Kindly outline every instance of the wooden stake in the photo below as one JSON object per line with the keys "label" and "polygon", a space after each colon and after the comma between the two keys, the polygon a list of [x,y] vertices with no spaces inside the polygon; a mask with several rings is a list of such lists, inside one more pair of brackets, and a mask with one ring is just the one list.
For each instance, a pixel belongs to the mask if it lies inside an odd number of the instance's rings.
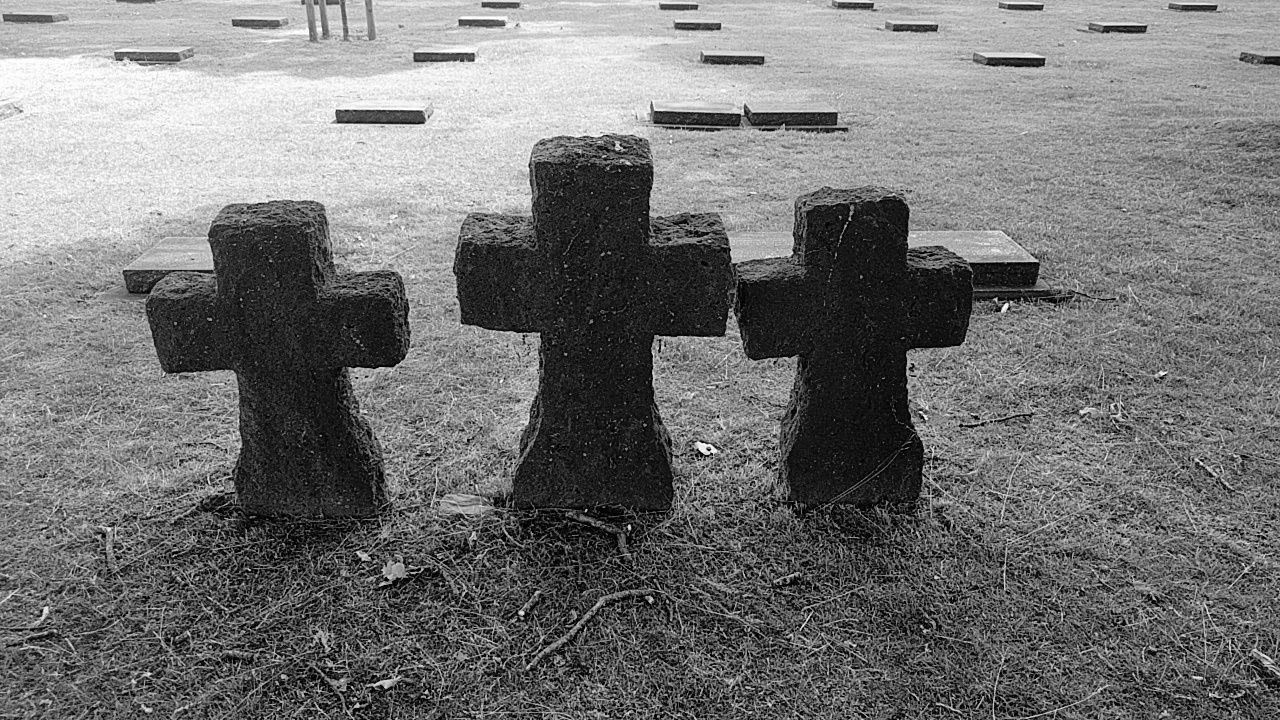
{"label": "wooden stake", "polygon": [[[315,9],[313,4],[316,0],[306,0],[306,10],[309,38],[311,42],[317,42],[318,38],[316,26]],[[319,0],[322,2],[325,0]]]}
{"label": "wooden stake", "polygon": [[330,27],[327,12],[327,0],[317,0],[321,26],[321,37],[328,40],[331,36]]}
{"label": "wooden stake", "polygon": [[339,0],[340,14],[344,41],[350,41],[347,11],[346,0]]}
{"label": "wooden stake", "polygon": [[366,21],[367,29],[367,39],[371,41],[376,40],[376,32],[373,7],[373,0],[365,0]]}

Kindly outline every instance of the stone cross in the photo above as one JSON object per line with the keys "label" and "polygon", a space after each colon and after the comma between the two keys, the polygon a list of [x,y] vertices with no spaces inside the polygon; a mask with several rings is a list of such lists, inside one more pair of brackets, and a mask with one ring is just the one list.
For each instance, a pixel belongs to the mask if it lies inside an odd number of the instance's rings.
{"label": "stone cross", "polygon": [[172,273],[155,286],[147,303],[147,314],[162,369],[170,373],[233,369],[238,381],[242,448],[233,476],[241,508],[253,514],[325,517],[356,517],[374,515],[386,502],[381,450],[368,423],[360,415],[346,367],[391,367],[404,358],[409,346],[408,307],[402,277],[390,271],[335,274],[323,205],[314,202],[279,201],[252,205],[228,205],[217,215],[209,231],[215,274]]}
{"label": "stone cross", "polygon": [[454,268],[462,322],[491,329],[541,334],[538,389],[520,445],[520,454],[513,481],[515,504],[522,507],[621,507],[642,510],[668,509],[673,496],[670,442],[654,401],[651,348],[654,336],[719,336],[724,334],[733,275],[727,235],[717,214],[688,214],[650,218],[653,165],[646,139],[608,134],[602,137],[559,137],[538,141],[531,154],[532,217],[471,213],[462,224]]}
{"label": "stone cross", "polygon": [[910,419],[906,379],[907,349],[958,345],[965,339],[972,304],[971,271],[965,260],[938,246],[908,250],[908,208],[902,198],[877,188],[846,190],[825,188],[796,199],[793,256],[738,263],[735,311],[747,356],[752,359],[799,356],[790,403],[782,421],[780,475],[792,501],[806,504],[845,503],[866,506],[881,502],[901,502],[917,499],[922,479],[923,447]]}

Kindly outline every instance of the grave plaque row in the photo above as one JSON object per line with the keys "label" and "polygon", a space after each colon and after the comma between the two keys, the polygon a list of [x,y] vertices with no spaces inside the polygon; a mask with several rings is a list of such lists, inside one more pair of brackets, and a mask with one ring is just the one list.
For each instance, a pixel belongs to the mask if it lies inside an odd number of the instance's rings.
{"label": "grave plaque row", "polygon": [[733,104],[695,101],[665,101],[653,100],[648,107],[648,119],[654,125],[671,129],[716,130],[745,127],[754,129],[767,130],[784,129],[817,132],[843,132],[848,130],[847,126],[838,124],[838,110],[822,103],[755,101],[744,103],[742,110]]}

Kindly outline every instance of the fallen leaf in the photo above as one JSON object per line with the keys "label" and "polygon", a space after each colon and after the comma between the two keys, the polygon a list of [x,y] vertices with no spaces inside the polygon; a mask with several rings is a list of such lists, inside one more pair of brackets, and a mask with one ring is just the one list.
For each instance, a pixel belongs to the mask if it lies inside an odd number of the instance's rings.
{"label": "fallen leaf", "polygon": [[357,550],[355,553],[359,560],[363,562],[368,562],[372,561],[372,556],[368,552],[362,551]]}
{"label": "fallen leaf", "polygon": [[1081,417],[1085,417],[1091,415],[1097,414],[1101,411],[1094,407],[1085,407],[1078,411],[1078,413]]}
{"label": "fallen leaf", "polygon": [[714,446],[708,443],[696,441],[693,444],[695,450],[703,456],[710,456],[719,454],[720,451]]}
{"label": "fallen leaf", "polygon": [[403,678],[398,676],[367,684],[366,687],[380,689],[385,691],[393,688],[401,682]]}
{"label": "fallen leaf", "polygon": [[382,573],[384,580],[379,586],[385,586],[390,585],[398,581],[407,579],[409,576],[408,571],[403,562],[399,561],[388,560],[382,569]]}

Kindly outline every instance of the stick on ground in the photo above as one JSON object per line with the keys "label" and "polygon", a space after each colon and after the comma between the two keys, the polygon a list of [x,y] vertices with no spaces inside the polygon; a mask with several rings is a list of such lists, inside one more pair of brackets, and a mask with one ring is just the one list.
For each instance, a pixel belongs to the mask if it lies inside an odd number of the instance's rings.
{"label": "stick on ground", "polygon": [[984,426],[984,425],[1004,422],[1010,420],[1024,417],[1029,418],[1033,416],[1033,412],[1021,412],[997,418],[983,420],[971,423],[960,423],[960,427],[969,428]]}
{"label": "stick on ground", "polygon": [[524,668],[527,673],[546,657],[554,653],[574,639],[585,627],[588,622],[601,610],[609,604],[625,599],[637,597],[646,597],[658,594],[654,589],[625,590],[613,593],[600,597],[565,634],[538,652]]}

